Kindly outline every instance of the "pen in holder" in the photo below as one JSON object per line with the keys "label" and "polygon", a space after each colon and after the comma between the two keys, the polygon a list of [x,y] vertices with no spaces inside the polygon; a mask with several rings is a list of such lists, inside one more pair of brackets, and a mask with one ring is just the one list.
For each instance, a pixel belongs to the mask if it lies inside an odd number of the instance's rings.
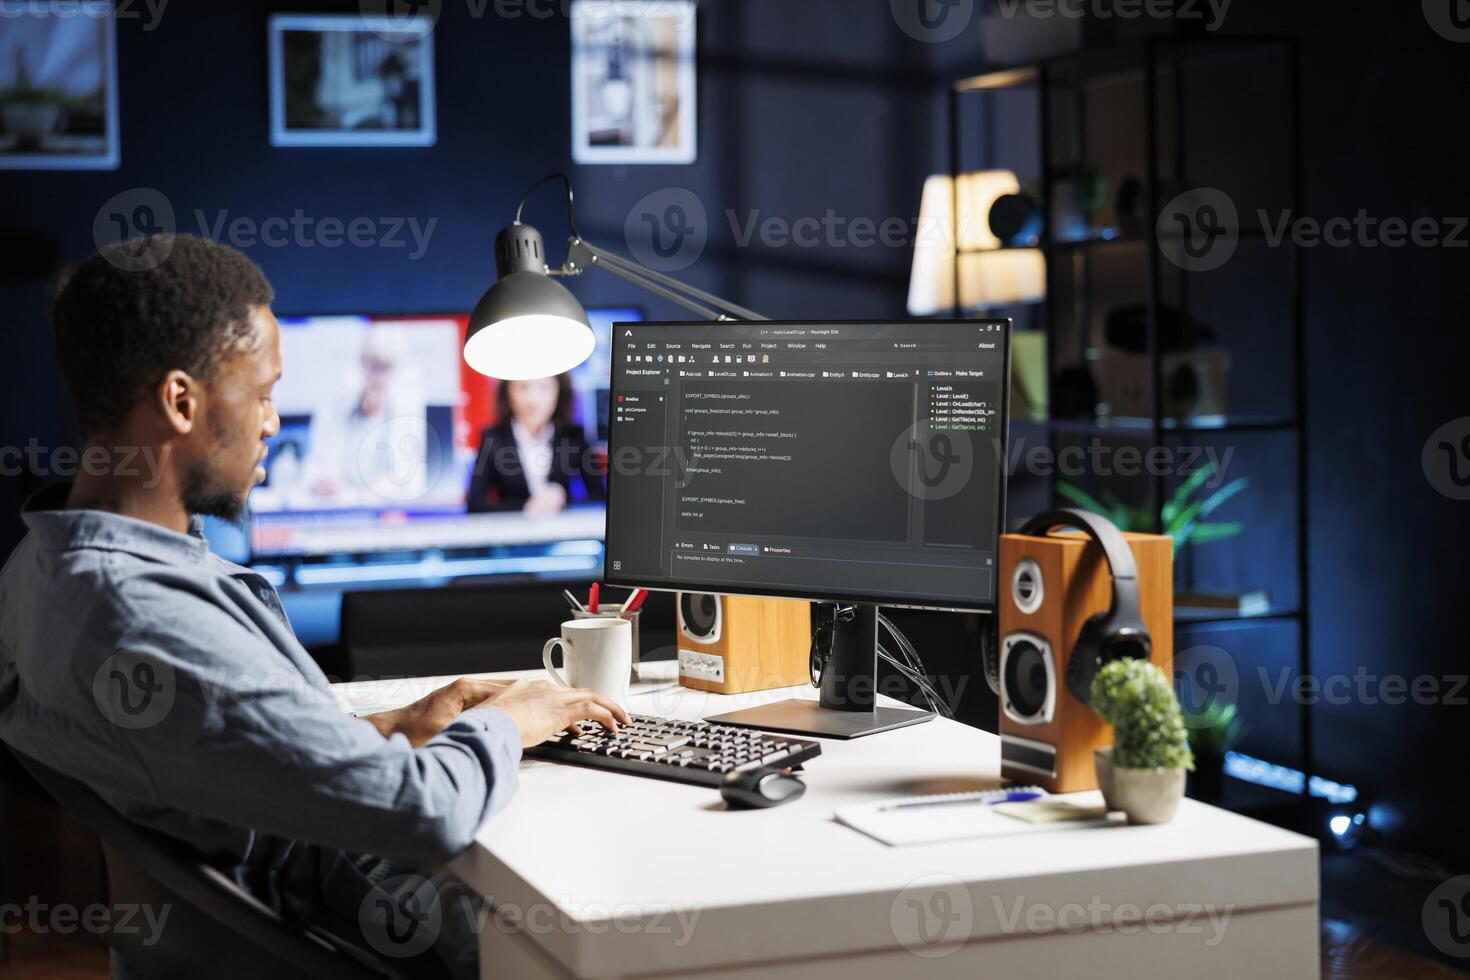
{"label": "pen in holder", "polygon": [[630,680],[634,682],[639,681],[639,669],[641,649],[640,632],[639,626],[641,615],[641,610],[635,610],[620,616],[618,608],[616,606],[594,613],[581,609],[572,610],[572,617],[577,620],[588,619],[613,619],[622,618],[630,622],[632,627],[632,664]]}

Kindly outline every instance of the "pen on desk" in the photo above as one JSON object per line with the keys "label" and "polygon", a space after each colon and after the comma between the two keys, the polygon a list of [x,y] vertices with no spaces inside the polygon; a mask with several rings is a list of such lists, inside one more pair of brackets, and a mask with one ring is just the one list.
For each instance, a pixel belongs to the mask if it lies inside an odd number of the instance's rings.
{"label": "pen on desk", "polygon": [[636,612],[639,607],[647,596],[647,590],[641,589],[635,589],[629,596],[620,609],[619,615],[624,616]]}
{"label": "pen on desk", "polygon": [[563,593],[575,610],[586,612],[587,611],[581,602],[576,598],[574,594],[564,588]]}
{"label": "pen on desk", "polygon": [[599,612],[599,594],[600,588],[598,583],[594,582],[590,587],[586,611],[594,615]]}
{"label": "pen on desk", "polygon": [[1041,798],[1044,794],[1033,791],[1009,791],[1002,795],[998,794],[992,798],[968,797],[949,799],[897,803],[880,808],[885,811],[935,807],[962,804],[974,804],[995,805],[1001,803],[1033,801]]}

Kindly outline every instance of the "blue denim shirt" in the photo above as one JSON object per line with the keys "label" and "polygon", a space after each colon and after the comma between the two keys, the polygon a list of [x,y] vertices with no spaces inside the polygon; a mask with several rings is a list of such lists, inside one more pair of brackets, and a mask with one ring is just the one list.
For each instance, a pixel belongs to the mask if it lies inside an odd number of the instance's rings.
{"label": "blue denim shirt", "polygon": [[321,877],[347,853],[371,854],[417,868],[441,864],[469,845],[481,823],[514,793],[521,751],[518,731],[509,717],[492,707],[470,710],[417,750],[401,734],[385,739],[374,726],[339,710],[323,673],[295,637],[274,588],[258,575],[211,554],[196,521],[189,536],[107,512],[63,509],[67,485],[44,489],[28,502],[23,517],[30,531],[0,573],[0,739],[32,758],[88,784],[124,816],[186,842],[269,904],[309,916]]}

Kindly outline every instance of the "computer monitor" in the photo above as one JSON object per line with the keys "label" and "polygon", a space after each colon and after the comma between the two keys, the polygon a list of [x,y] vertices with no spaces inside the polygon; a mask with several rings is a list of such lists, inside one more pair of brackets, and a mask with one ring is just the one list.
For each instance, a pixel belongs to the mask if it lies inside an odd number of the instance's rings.
{"label": "computer monitor", "polygon": [[[461,355],[468,318],[459,314],[404,316],[281,316],[284,372],[274,394],[282,429],[270,442],[266,481],[250,494],[251,563],[286,563],[302,585],[384,579],[520,572],[573,573],[594,577],[602,559],[612,322],[641,320],[638,309],[589,310],[598,345],[588,363],[549,384],[496,382],[468,370]],[[535,440],[519,422],[550,411],[550,426],[536,429],[550,448],[550,467],[530,465],[522,455]]]}
{"label": "computer monitor", "polygon": [[788,703],[787,716],[750,722],[778,730],[852,736],[925,719],[889,708],[874,715],[874,698],[855,689],[875,678],[878,606],[992,612],[996,605],[998,545],[1004,521],[1010,321],[990,319],[933,321],[731,322],[617,324],[613,346],[607,576],[613,584],[692,592],[749,594],[857,604],[857,615],[839,633],[822,687],[827,715],[817,719],[804,702]]}

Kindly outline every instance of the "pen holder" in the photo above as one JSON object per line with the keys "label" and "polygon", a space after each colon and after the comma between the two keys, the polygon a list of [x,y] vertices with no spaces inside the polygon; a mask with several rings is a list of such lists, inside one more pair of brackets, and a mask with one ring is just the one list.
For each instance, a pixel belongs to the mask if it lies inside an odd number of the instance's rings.
{"label": "pen holder", "polygon": [[632,658],[631,681],[635,682],[639,680],[639,671],[641,648],[640,631],[639,627],[641,615],[641,610],[636,610],[620,617],[616,607],[610,609],[592,613],[581,610],[572,610],[572,617],[577,620],[588,619],[613,619],[622,618],[628,620],[632,627]]}

